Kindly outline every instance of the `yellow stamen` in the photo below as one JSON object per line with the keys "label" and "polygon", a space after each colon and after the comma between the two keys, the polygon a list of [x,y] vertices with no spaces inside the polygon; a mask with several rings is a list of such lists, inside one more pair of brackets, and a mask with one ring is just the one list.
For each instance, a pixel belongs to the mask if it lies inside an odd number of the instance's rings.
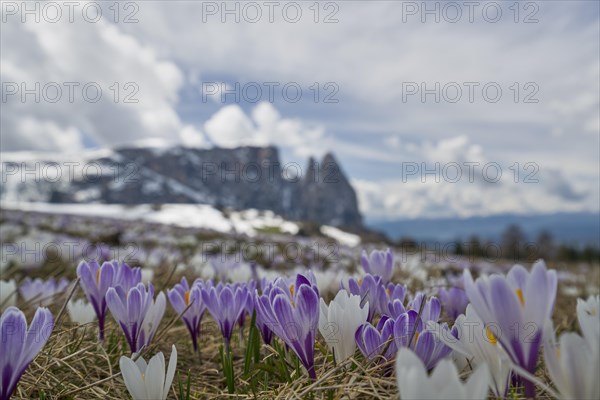
{"label": "yellow stamen", "polygon": [[596,316],[597,312],[596,308],[592,308],[590,312],[591,317],[592,316]]}
{"label": "yellow stamen", "polygon": [[185,304],[188,305],[189,305],[190,290],[189,292],[189,290],[185,292],[184,295]]}
{"label": "yellow stamen", "polygon": [[294,308],[295,308],[294,294],[295,288],[294,284],[293,284],[289,286],[289,290],[291,295],[291,303]]}
{"label": "yellow stamen", "polygon": [[362,277],[358,279],[358,285],[361,286],[363,282],[363,278]]}
{"label": "yellow stamen", "polygon": [[489,341],[492,345],[496,345],[497,344],[497,340],[493,333],[492,332],[489,328],[490,327],[486,327],[486,335]]}
{"label": "yellow stamen", "polygon": [[100,267],[96,272],[96,284],[99,285],[101,271]]}
{"label": "yellow stamen", "polygon": [[521,289],[519,288],[516,289],[516,294],[522,306],[525,304],[524,297]]}

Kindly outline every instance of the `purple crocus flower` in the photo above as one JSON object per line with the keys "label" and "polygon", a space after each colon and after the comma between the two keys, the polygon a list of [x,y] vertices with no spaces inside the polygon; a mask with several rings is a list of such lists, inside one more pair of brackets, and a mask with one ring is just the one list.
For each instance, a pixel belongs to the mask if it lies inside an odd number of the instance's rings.
{"label": "purple crocus flower", "polygon": [[254,294],[256,290],[256,284],[254,281],[250,281],[247,283],[237,283],[233,284],[234,289],[238,286],[245,286],[247,289],[250,295],[247,297],[245,306],[237,321],[240,328],[240,334],[242,338],[243,332],[244,322],[247,315],[251,315],[254,311]]}
{"label": "purple crocus flower", "polygon": [[360,261],[366,273],[382,277],[381,278],[384,283],[389,282],[393,274],[394,258],[392,251],[389,248],[384,251],[374,250],[368,256],[366,251],[363,250]]}
{"label": "purple crocus flower", "polygon": [[406,312],[404,304],[404,300],[406,296],[407,290],[405,285],[389,283],[388,284],[385,291],[387,296],[387,306],[382,310],[380,310],[381,314],[390,315],[394,320],[402,314]]}
{"label": "purple crocus flower", "polygon": [[102,243],[98,243],[94,245],[85,247],[87,251],[84,255],[85,259],[87,260],[99,262],[104,262],[108,261],[112,259],[112,251],[111,247],[106,244]]}
{"label": "purple crocus flower", "polygon": [[113,286],[120,286],[127,290],[132,287],[133,287],[142,282],[142,275],[140,267],[131,268],[128,264],[124,262],[120,262],[116,260],[110,261],[102,264],[103,268],[105,264],[109,264],[113,266],[113,270],[115,271],[113,281]]}
{"label": "purple crocus flower", "polygon": [[436,329],[432,329],[424,328],[428,325],[422,321],[436,321],[419,318],[417,310],[410,310],[396,319],[394,326],[394,339],[398,349],[405,347],[412,349],[415,353],[423,362],[428,370],[432,370],[436,366],[439,361],[447,356],[451,353],[451,348],[445,345],[440,339],[438,334],[446,335],[444,337],[458,337],[458,333],[457,329],[449,330],[447,324],[436,324]]}
{"label": "purple crocus flower", "polygon": [[386,286],[386,290],[385,290],[389,301],[396,300],[404,301],[407,293],[407,289],[406,285],[390,283],[389,282]]}
{"label": "purple crocus flower", "polygon": [[19,292],[24,301],[28,303],[31,302],[37,305],[47,306],[53,303],[55,296],[62,293],[69,284],[69,280],[65,278],[58,280],[52,278],[45,281],[39,278],[33,280],[27,276],[19,287]]}
{"label": "purple crocus flower", "polygon": [[454,320],[460,315],[465,313],[467,305],[469,304],[469,300],[464,289],[459,287],[450,287],[449,289],[441,288],[439,292],[439,296],[444,309],[448,317]]}
{"label": "purple crocus flower", "polygon": [[201,293],[203,285],[202,281],[198,280],[194,282],[191,288],[190,288],[186,278],[183,277],[180,283],[175,285],[173,289],[168,290],[167,295],[173,308],[181,317],[191,335],[194,351],[197,351],[197,341],[200,331],[201,322],[206,309]]}
{"label": "purple crocus flower", "polygon": [[4,311],[0,318],[0,371],[0,400],[8,400],[14,391],[21,377],[31,362],[45,345],[51,334],[54,326],[54,321],[51,312],[45,308],[38,308],[28,329],[27,322],[24,313],[17,308],[11,306]]}
{"label": "purple crocus flower", "polygon": [[269,291],[258,297],[255,305],[257,314],[265,324],[295,352],[306,369],[311,379],[317,379],[314,367],[314,347],[319,318],[319,293],[316,284],[303,275],[298,274],[294,283],[288,286],[285,279],[279,278],[273,283]]}
{"label": "purple crocus flower", "polygon": [[235,285],[219,283],[217,286],[202,288],[201,293],[202,299],[213,319],[219,323],[220,329],[225,341],[226,350],[228,348],[235,324],[239,321],[241,315],[246,309],[251,294],[247,286],[239,284]]}
{"label": "purple crocus flower", "polygon": [[397,350],[393,335],[395,320],[384,315],[379,321],[376,328],[370,323],[366,323],[359,327],[355,333],[355,338],[358,348],[366,359],[370,361],[375,360],[379,363],[385,362],[391,360],[394,356]]}
{"label": "purple crocus flower", "polygon": [[348,281],[348,288],[342,287],[352,294],[360,296],[363,304],[368,301],[369,307],[368,321],[371,322],[374,316],[376,311],[382,313],[387,312],[387,307],[388,301],[385,287],[382,282],[381,277],[368,274],[358,280],[351,278]]}
{"label": "purple crocus flower", "polygon": [[421,305],[426,296],[423,292],[418,292],[415,296],[413,300],[409,303],[407,309],[410,310],[414,310],[418,314],[420,310],[421,312],[420,317],[421,321],[432,321],[436,322],[439,320],[441,313],[441,305],[438,299],[434,296],[429,297],[425,302],[421,310]]}
{"label": "purple crocus flower", "polygon": [[[268,321],[263,320],[263,314],[257,311],[255,323],[261,334],[264,343],[269,345],[271,343],[273,336],[273,331],[269,328]],[[260,282],[260,287],[262,291],[262,295],[269,297],[270,292],[273,285],[272,282],[268,282],[263,278]],[[254,297],[254,304],[257,304],[261,295],[258,294],[258,290],[255,290]]]}
{"label": "purple crocus flower", "polygon": [[126,291],[122,286],[113,287],[109,288],[106,294],[106,303],[111,313],[122,329],[130,347],[132,353],[138,352],[143,346],[149,344],[153,337],[164,314],[166,303],[165,294],[161,292],[157,297],[156,302],[154,300],[154,290],[153,285],[149,282],[147,290],[142,282]]}
{"label": "purple crocus flower", "polygon": [[[543,339],[544,324],[551,317],[556,296],[557,284],[556,272],[547,270],[544,262],[540,260],[534,264],[530,273],[523,267],[519,265],[514,265],[505,277],[500,275],[484,276],[479,278],[474,282],[469,271],[464,270],[464,280],[466,293],[473,307],[486,326],[486,331],[491,338],[500,342],[511,358],[513,362],[533,375],[536,367],[540,345]],[[535,388],[533,383],[524,378],[525,393],[527,397],[535,397]]]}
{"label": "purple crocus flower", "polygon": [[402,301],[401,301],[397,299],[391,301],[388,305],[388,314],[391,318],[395,319],[406,312],[406,310]]}
{"label": "purple crocus flower", "polygon": [[109,288],[119,286],[125,291],[141,282],[141,272],[140,268],[131,268],[125,263],[119,263],[118,261],[104,262],[101,267],[95,260],[88,262],[82,261],[77,268],[77,274],[80,278],[80,283],[89,301],[92,305],[98,319],[98,337],[100,341],[104,341],[104,329],[106,312],[107,306],[105,296]]}

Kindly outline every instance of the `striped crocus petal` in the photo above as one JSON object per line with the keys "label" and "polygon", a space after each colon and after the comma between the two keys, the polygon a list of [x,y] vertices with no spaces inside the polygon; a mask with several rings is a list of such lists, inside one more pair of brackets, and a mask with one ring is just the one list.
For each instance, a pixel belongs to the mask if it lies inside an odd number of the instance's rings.
{"label": "striped crocus petal", "polygon": [[82,261],[77,268],[77,274],[80,278],[80,283],[89,301],[93,306],[98,318],[98,322],[99,332],[98,337],[101,342],[104,338],[105,317],[107,308],[106,295],[110,287],[120,287],[126,292],[131,288],[141,283],[141,272],[140,268],[131,268],[125,263],[114,260],[105,262],[100,266],[95,259],[90,261]]}
{"label": "striped crocus petal", "polygon": [[441,341],[439,337],[435,332],[442,332],[442,335],[447,336],[452,336],[446,324],[441,324],[438,329],[432,330],[425,329],[419,336],[414,347],[414,351],[422,360],[428,370],[432,370],[441,360],[449,355],[452,350]]}
{"label": "striped crocus petal", "polygon": [[423,329],[423,324],[422,319],[419,318],[417,311],[409,310],[409,311],[401,315],[395,320],[394,327],[394,339],[398,348],[403,347],[413,347],[420,333]]}
{"label": "striped crocus petal", "polygon": [[395,299],[388,304],[388,313],[392,318],[397,319],[398,317],[406,312],[404,305],[401,300]]}
{"label": "striped crocus petal", "polygon": [[385,313],[388,311],[388,300],[385,288],[380,277],[368,274],[358,280],[352,278],[348,280],[348,288],[342,287],[352,294],[360,296],[363,303],[368,302],[370,306],[369,308],[368,321],[371,322],[376,312]]}
{"label": "striped crocus petal", "polygon": [[399,284],[395,284],[391,282],[387,284],[386,289],[387,296],[389,301],[398,300],[402,302],[404,302],[406,296],[407,290],[407,289],[406,285]]}
{"label": "striped crocus petal", "polygon": [[469,302],[465,291],[463,288],[455,287],[447,288],[441,288],[439,294],[440,300],[447,316],[454,320],[460,315],[464,313]]}
{"label": "striped crocus petal", "polygon": [[183,277],[180,283],[175,285],[173,289],[168,290],[167,296],[172,307],[181,317],[189,332],[192,340],[194,351],[198,351],[197,344],[197,340],[199,336],[201,323],[206,307],[202,299],[201,290],[203,284],[199,281],[195,282],[190,289],[187,278]]}
{"label": "striped crocus petal", "polygon": [[111,286],[121,286],[126,291],[142,282],[141,268],[138,267],[132,268],[125,262],[120,262],[117,260],[112,260],[102,264],[102,268],[108,265],[111,265],[114,271],[114,275],[113,282]]}
{"label": "striped crocus petal", "polygon": [[137,286],[133,287],[127,292],[120,286],[109,288],[106,295],[107,305],[111,313],[122,329],[129,344],[132,353],[140,350],[138,337],[142,329],[142,325],[148,311],[152,304],[154,294],[154,290],[152,284],[148,284],[148,290],[141,282]]}
{"label": "striped crocus petal", "polygon": [[409,304],[407,308],[410,310],[414,310],[417,312],[421,311],[420,316],[423,321],[438,321],[440,317],[441,311],[441,305],[439,300],[435,296],[429,297],[425,302],[421,310],[422,303],[426,297],[424,293],[418,292],[413,300]]}
{"label": "striped crocus petal", "polygon": [[316,284],[303,275],[298,274],[294,283],[287,287],[287,282],[279,277],[263,295],[258,297],[255,305],[258,319],[267,326],[270,330],[287,344],[296,354],[313,380],[317,377],[314,368],[314,348],[319,316],[319,294]]}
{"label": "striped crocus petal", "polygon": [[233,331],[235,325],[244,311],[250,295],[248,288],[244,285],[235,285],[219,283],[216,287],[208,287],[202,288],[201,293],[202,299],[205,304],[207,309],[213,318],[218,323],[226,345],[228,348]]}
{"label": "striped crocus petal", "polygon": [[[265,312],[259,312],[258,308],[260,305],[260,300],[261,296],[258,294],[258,290],[255,290],[253,298],[254,305],[256,312],[256,319],[255,323],[261,334],[264,343],[270,345],[273,337],[273,332],[270,327],[269,321],[265,319]],[[262,293],[267,300],[273,284],[267,282],[264,280],[260,282],[260,286],[262,289]]]}
{"label": "striped crocus petal", "polygon": [[399,316],[394,325],[394,337],[397,348],[411,348],[421,359],[429,371],[433,369],[441,359],[450,354],[451,349],[445,345],[433,331],[426,328],[428,322],[434,323],[438,329],[435,331],[442,331],[447,336],[451,336],[446,324],[438,324],[434,321],[424,321],[415,310],[411,310]]}
{"label": "striped crocus petal", "polygon": [[391,319],[386,316],[382,316],[376,328],[370,323],[366,323],[357,329],[355,336],[357,346],[365,358],[381,363],[392,359],[397,350],[397,346],[394,340],[394,330],[395,320]]}
{"label": "striped crocus petal", "polygon": [[8,400],[14,391],[19,380],[31,362],[41,350],[51,335],[54,325],[53,316],[47,308],[38,308],[28,329],[25,315],[17,307],[8,307],[2,314],[0,321],[0,356],[0,400]]}
{"label": "striped crocus petal", "polygon": [[[465,269],[464,280],[466,293],[473,307],[484,323],[491,334],[507,351],[513,362],[530,373],[534,373],[536,366],[540,345],[543,339],[544,325],[551,316],[556,295],[557,279],[555,271],[547,271],[544,261],[538,261],[533,266],[531,272],[527,272],[523,266],[516,265],[511,269],[506,277],[499,275],[494,275],[490,277],[480,277],[474,282],[469,271]],[[535,394],[535,389],[532,382],[524,380],[526,395],[532,398]]]}
{"label": "striped crocus petal", "polygon": [[100,267],[96,261],[93,260],[89,262],[82,261],[77,268],[77,274],[80,279],[80,283],[85,293],[88,300],[92,305],[98,319],[98,337],[100,341],[104,341],[104,333],[105,319],[107,307],[105,297],[108,288],[113,284],[114,272],[112,265]]}
{"label": "striped crocus petal", "polygon": [[366,273],[381,277],[384,283],[388,283],[391,278],[393,273],[393,254],[389,248],[385,251],[373,250],[368,256],[366,251],[363,250],[360,261]]}

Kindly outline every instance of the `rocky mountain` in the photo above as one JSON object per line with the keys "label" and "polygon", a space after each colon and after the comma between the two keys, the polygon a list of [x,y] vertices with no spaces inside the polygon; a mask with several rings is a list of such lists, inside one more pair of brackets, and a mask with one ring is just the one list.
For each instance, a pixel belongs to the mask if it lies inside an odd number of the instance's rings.
{"label": "rocky mountain", "polygon": [[2,181],[0,197],[3,201],[30,201],[60,203],[153,204],[174,203],[201,203],[221,208],[270,210],[288,219],[314,222],[357,229],[362,227],[362,217],[359,211],[355,192],[332,154],[327,154],[319,163],[311,157],[306,168],[295,163],[282,164],[276,147],[253,147],[200,149],[196,148],[174,147],[169,149],[146,148],[125,148],[74,156],[62,155],[53,157],[19,153],[2,153]]}

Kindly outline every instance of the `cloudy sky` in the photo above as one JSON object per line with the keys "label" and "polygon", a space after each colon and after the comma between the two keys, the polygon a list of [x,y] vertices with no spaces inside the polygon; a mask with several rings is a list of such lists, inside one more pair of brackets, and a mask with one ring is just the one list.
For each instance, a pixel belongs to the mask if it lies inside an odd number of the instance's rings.
{"label": "cloudy sky", "polygon": [[[360,206],[369,219],[483,215],[508,212],[598,211],[600,200],[600,21],[598,1],[478,2],[471,6],[458,2],[350,1],[325,2],[233,2],[168,1],[120,2],[118,8],[111,2],[31,4],[25,13],[20,2],[2,2],[0,77],[2,81],[1,151],[78,151],[86,148],[141,144],[155,145],[178,144],[203,147],[277,144],[284,160],[305,163],[308,156],[333,151],[358,191]],[[462,166],[462,176],[457,178],[456,165]]]}

